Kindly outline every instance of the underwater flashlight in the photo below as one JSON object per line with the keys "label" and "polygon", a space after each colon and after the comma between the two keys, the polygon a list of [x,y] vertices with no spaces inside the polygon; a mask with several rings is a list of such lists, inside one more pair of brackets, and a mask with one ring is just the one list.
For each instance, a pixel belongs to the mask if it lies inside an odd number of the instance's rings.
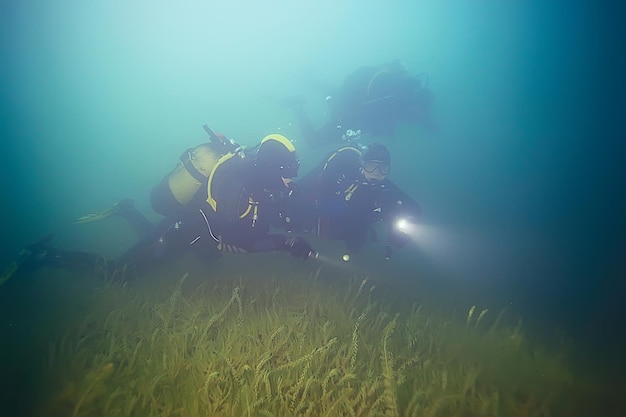
{"label": "underwater flashlight", "polygon": [[346,254],[343,254],[341,258],[344,262],[348,262],[350,259],[350,255],[348,253],[344,253]]}
{"label": "underwater flashlight", "polygon": [[395,221],[394,223],[394,227],[399,231],[404,233],[408,233],[410,230],[413,223],[407,218],[405,217],[398,217]]}

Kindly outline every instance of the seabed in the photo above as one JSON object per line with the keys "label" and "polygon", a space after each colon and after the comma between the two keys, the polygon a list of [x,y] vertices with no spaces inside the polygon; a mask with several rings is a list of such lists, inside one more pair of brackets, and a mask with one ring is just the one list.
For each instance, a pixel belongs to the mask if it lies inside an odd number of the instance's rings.
{"label": "seabed", "polygon": [[36,417],[190,416],[431,416],[587,416],[598,410],[591,399],[594,383],[568,361],[568,345],[547,348],[527,340],[522,322],[503,310],[494,312],[477,306],[462,311],[436,312],[421,304],[392,303],[379,283],[362,276],[327,277],[325,266],[302,273],[302,268],[263,271],[256,264],[249,265],[256,273],[234,276],[225,268],[210,271],[199,269],[175,275],[176,267],[126,283],[99,275],[82,277],[77,288],[76,276],[66,276],[51,284],[51,272],[41,271],[38,285],[53,286],[57,290],[46,292],[48,297],[80,299],[79,303],[49,318],[47,328],[39,332],[41,355],[29,363],[36,385],[31,400]]}

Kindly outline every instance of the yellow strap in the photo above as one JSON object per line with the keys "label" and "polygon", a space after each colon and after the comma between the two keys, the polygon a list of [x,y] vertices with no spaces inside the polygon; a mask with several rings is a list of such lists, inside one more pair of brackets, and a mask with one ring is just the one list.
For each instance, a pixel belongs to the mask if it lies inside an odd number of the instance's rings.
{"label": "yellow strap", "polygon": [[336,151],[328,158],[323,167],[324,172],[333,158],[334,159],[340,152],[351,150],[350,151],[356,152],[360,157],[361,153],[357,148],[351,146],[347,146],[339,149]]}
{"label": "yellow strap", "polygon": [[217,211],[217,203],[212,194],[212,182],[216,171],[218,167],[226,161],[230,159],[236,155],[232,153],[228,153],[220,158],[217,162],[213,167],[209,176],[207,187],[207,202],[211,207],[215,211]]}

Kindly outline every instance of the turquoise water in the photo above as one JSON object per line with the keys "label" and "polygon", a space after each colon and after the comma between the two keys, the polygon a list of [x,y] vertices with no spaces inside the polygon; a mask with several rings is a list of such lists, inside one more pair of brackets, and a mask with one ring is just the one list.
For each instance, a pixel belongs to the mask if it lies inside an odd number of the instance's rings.
{"label": "turquoise water", "polygon": [[[463,292],[499,306],[507,305],[549,327],[563,327],[577,339],[619,351],[618,329],[624,314],[620,294],[625,263],[620,259],[625,233],[616,218],[625,211],[619,164],[621,158],[612,127],[620,112],[615,100],[623,86],[614,82],[617,50],[609,12],[593,4],[569,4],[567,8],[538,2],[402,1],[233,2],[75,1],[40,2],[27,1],[1,3],[1,138],[3,239],[0,254],[1,266],[9,263],[23,246],[53,231],[58,246],[117,255],[133,240],[122,225],[71,225],[71,220],[130,196],[152,219],[147,192],[175,165],[182,150],[208,140],[201,127],[205,123],[242,143],[252,145],[268,133],[279,131],[296,140],[304,173],[330,149],[312,150],[300,139],[292,113],[276,102],[295,93],[305,95],[307,109],[318,124],[325,120],[325,86],[341,84],[343,77],[361,65],[374,65],[401,59],[413,73],[427,72],[436,100],[433,115],[438,128],[433,132],[406,126],[394,138],[382,138],[393,154],[392,180],[422,203],[428,237],[395,254],[393,268],[409,281],[422,270],[445,290]],[[371,248],[372,258],[355,261],[378,265],[376,248]]]}

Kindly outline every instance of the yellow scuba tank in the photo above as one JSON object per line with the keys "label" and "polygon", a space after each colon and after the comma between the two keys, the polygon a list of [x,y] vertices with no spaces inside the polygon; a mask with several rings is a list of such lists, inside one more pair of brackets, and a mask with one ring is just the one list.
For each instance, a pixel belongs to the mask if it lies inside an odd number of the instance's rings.
{"label": "yellow scuba tank", "polygon": [[209,143],[186,150],[180,158],[180,162],[168,176],[167,179],[169,188],[176,201],[183,205],[189,203],[198,190],[205,182],[221,155],[217,149]]}
{"label": "yellow scuba tank", "polygon": [[166,216],[174,213],[185,206],[191,201],[202,186],[206,186],[207,179],[219,159],[223,153],[219,145],[212,143],[206,143],[193,148],[188,149],[179,157],[180,163],[154,187],[150,194],[151,203],[154,210],[158,213]]}

